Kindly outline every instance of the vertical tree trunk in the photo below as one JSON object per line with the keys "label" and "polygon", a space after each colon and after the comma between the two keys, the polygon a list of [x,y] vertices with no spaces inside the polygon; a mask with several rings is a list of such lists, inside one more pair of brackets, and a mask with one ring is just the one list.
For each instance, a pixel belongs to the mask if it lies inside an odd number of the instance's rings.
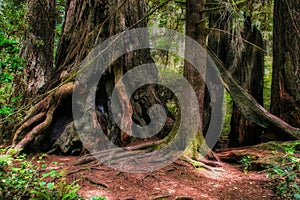
{"label": "vertical tree trunk", "polygon": [[[264,54],[262,50],[264,45],[262,36],[260,32],[256,27],[252,26],[251,17],[247,17],[244,23],[244,28],[243,39],[249,42],[253,45],[247,43],[238,62],[238,69],[237,67],[234,73],[234,76],[241,86],[247,89],[251,95],[255,98],[260,105],[263,105],[263,92],[264,62]],[[260,137],[262,133],[262,129],[258,126],[253,123],[246,120],[236,106],[234,104],[233,108],[233,112],[231,120],[231,131],[229,135],[230,143],[228,144],[232,147],[235,147],[253,145],[260,143],[261,140]]]}
{"label": "vertical tree trunk", "polygon": [[21,57],[27,62],[21,76],[17,76],[14,82],[14,91],[16,96],[23,94],[23,103],[28,101],[28,98],[34,97],[37,93],[40,88],[49,80],[53,71],[54,49],[55,24],[56,18],[55,0],[29,0],[27,4],[26,19],[27,29],[24,42],[23,43],[24,47],[22,50]]}
{"label": "vertical tree trunk", "polygon": [[[200,126],[197,132],[191,148],[192,152],[192,157],[197,157],[202,148],[205,143],[202,130],[203,116],[204,107],[205,87],[205,80],[203,80],[204,74],[201,75],[194,67],[202,68],[204,73],[206,66],[206,52],[195,52],[193,48],[192,50],[187,42],[185,45],[185,58],[189,57],[188,61],[189,60],[194,60],[197,66],[193,66],[193,65],[185,61],[184,66],[184,76],[189,82],[193,88],[196,94],[198,100],[199,106],[200,115],[199,122]],[[201,45],[205,50],[206,46],[206,23],[204,10],[205,8],[205,0],[186,0],[186,35],[190,37]]]}
{"label": "vertical tree trunk", "polygon": [[[225,12],[222,16],[221,13],[211,13],[209,19],[210,27],[214,29],[209,37],[209,47],[224,64],[228,70],[232,70],[233,76],[239,83],[242,87],[246,88],[261,106],[263,103],[263,77],[264,71],[263,52],[259,48],[263,49],[263,41],[262,36],[258,29],[252,26],[251,17],[247,17],[244,23],[244,29],[242,36],[244,40],[258,46],[256,47],[245,42],[245,47],[241,53],[237,52],[238,50],[232,46],[233,36],[229,35],[234,31],[231,23],[230,14],[226,11],[218,11],[221,12]],[[239,146],[251,145],[259,143],[262,130],[253,123],[251,123],[244,118],[238,109],[234,104],[233,108],[233,112],[231,120],[231,129],[229,135],[230,143],[229,145],[234,147]],[[215,29],[221,29],[219,31]]]}
{"label": "vertical tree trunk", "polygon": [[[271,112],[288,123],[296,127],[300,127],[300,13],[300,3],[296,0],[279,0],[274,2],[274,18],[273,41],[273,73],[272,78],[271,101]],[[289,139],[280,136],[279,134],[274,133],[269,136],[272,137],[276,137],[280,139]]]}

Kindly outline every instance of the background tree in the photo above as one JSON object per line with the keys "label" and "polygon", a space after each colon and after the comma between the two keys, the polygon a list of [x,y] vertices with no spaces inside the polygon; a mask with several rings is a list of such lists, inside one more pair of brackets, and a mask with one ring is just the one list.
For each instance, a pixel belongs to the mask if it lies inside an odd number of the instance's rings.
{"label": "background tree", "polygon": [[[202,46],[202,50],[199,52],[192,48],[191,49],[192,45],[187,40],[185,44],[185,55],[184,70],[183,75],[189,82],[196,94],[199,106],[199,126],[189,150],[190,155],[189,155],[192,159],[213,165],[217,165],[219,164],[204,159],[201,157],[208,155],[208,157],[214,158],[219,161],[217,157],[213,153],[211,149],[215,143],[209,140],[205,140],[203,132],[204,130],[204,123],[203,116],[204,110],[206,81],[206,77],[209,73],[209,81],[214,81],[214,83],[207,83],[207,84],[211,84],[208,87],[212,88],[212,84],[214,85],[214,91],[210,90],[215,93],[209,97],[215,96],[210,101],[215,104],[218,98],[223,98],[223,92],[225,91],[220,91],[219,86],[220,82],[214,70],[215,69],[207,68],[207,62],[210,66],[210,61],[207,56],[206,45],[207,33],[205,9],[206,1],[204,0],[200,1],[194,0],[186,0],[186,35],[188,36]],[[219,125],[217,120],[213,131],[219,132],[218,127]],[[189,62],[186,60],[191,60],[194,62],[195,66]],[[187,99],[191,96],[183,92]],[[221,109],[222,105],[213,105]],[[191,113],[196,113],[196,110],[191,110]],[[210,109],[211,112],[215,112],[215,110]],[[190,160],[194,165],[196,162]],[[190,106],[191,109],[196,109],[192,107],[194,106]],[[218,114],[222,113],[220,109]],[[219,119],[221,121],[222,114]],[[198,163],[202,166],[202,163]],[[217,137],[219,135],[214,135]]]}
{"label": "background tree", "polygon": [[[233,2],[230,6],[232,9],[224,7],[220,4],[216,11],[211,12],[209,19],[210,29],[208,44],[210,49],[215,53],[224,64],[226,68],[230,71],[242,87],[246,88],[257,101],[259,104],[263,105],[263,85],[264,63],[263,47],[264,43],[259,29],[253,25],[252,15],[254,15],[254,10],[255,6],[253,2],[245,5],[239,2],[237,3]],[[230,125],[229,141],[229,145],[233,147],[240,146],[258,144],[260,141],[260,137],[263,131],[256,125],[246,120],[241,114],[237,107],[233,103],[233,108]],[[217,2],[211,1],[207,8],[213,10],[216,6]],[[241,15],[245,15],[242,18]]]}
{"label": "background tree", "polygon": [[30,98],[35,96],[40,88],[49,80],[52,74],[54,67],[53,63],[54,57],[54,39],[55,33],[56,11],[56,0],[29,0],[27,4],[25,20],[27,27],[23,43],[23,47],[21,51],[21,56],[26,62],[25,66],[23,69],[23,73],[18,75],[14,81],[14,90],[15,96],[23,95],[23,103],[30,101]]}
{"label": "background tree", "polygon": [[[203,147],[205,143],[202,130],[203,129],[202,125],[203,119],[204,104],[205,84],[205,80],[203,80],[202,75],[194,68],[197,67],[205,72],[206,64],[206,58],[205,51],[201,52],[196,52],[190,48],[191,44],[185,43],[185,57],[188,57],[196,63],[197,63],[197,66],[193,66],[190,62],[185,61],[184,66],[184,76],[189,82],[193,88],[196,94],[198,100],[200,116],[199,121],[200,126],[197,132],[191,148],[192,148],[192,157],[196,158]],[[200,44],[203,49],[207,48],[206,47],[206,41],[205,20],[205,16],[204,12],[206,0],[197,1],[199,0],[187,0],[186,3],[186,35],[190,37]],[[187,98],[189,96],[187,93]]]}
{"label": "background tree", "polygon": [[[262,36],[259,29],[252,25],[252,21],[251,16],[246,17],[244,24],[244,29],[242,34],[243,40],[247,41],[244,45],[246,46],[242,51],[240,59],[238,61],[237,66],[233,73],[235,78],[240,84],[243,87],[247,89],[252,96],[256,99],[259,104],[263,106],[263,99],[264,77],[264,53],[263,48],[264,42]],[[262,133],[262,129],[255,124],[248,121],[244,118],[236,106],[234,104],[233,111],[231,121],[231,130],[229,136],[230,141],[229,145],[233,147],[240,146],[247,146],[257,144],[261,141],[260,137]]]}
{"label": "background tree", "polygon": [[[299,2],[292,0],[280,1],[274,1],[274,18],[273,41],[273,68],[272,81],[271,104],[271,112],[293,126],[300,127],[300,54],[300,7]],[[289,138],[277,132],[269,134],[271,138],[277,138],[285,140]]]}

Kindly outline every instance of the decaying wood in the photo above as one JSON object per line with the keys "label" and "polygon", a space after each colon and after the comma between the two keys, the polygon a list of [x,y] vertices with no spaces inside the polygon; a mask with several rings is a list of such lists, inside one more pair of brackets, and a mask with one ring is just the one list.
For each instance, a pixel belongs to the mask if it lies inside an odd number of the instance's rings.
{"label": "decaying wood", "polygon": [[131,105],[130,100],[126,92],[124,83],[123,82],[121,79],[122,75],[123,75],[123,71],[122,67],[114,67],[115,83],[115,88],[117,89],[118,95],[122,110],[121,123],[121,141],[123,145],[127,143],[129,139],[130,138],[128,134],[132,132],[131,128],[132,126],[132,120],[133,110]]}

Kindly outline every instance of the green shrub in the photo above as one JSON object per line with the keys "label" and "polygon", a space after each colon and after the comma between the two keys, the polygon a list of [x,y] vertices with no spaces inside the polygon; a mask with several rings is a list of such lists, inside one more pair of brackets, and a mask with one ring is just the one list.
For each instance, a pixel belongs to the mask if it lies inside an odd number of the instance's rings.
{"label": "green shrub", "polygon": [[300,200],[300,159],[296,157],[295,157],[294,153],[295,149],[291,147],[287,147],[286,150],[286,155],[282,157],[282,159],[281,163],[277,163],[271,164],[268,168],[268,177],[269,177],[275,180],[276,184],[274,188],[274,191],[278,193],[280,196],[285,198],[286,199],[295,199]]}
{"label": "green shrub", "polygon": [[244,173],[247,174],[249,169],[252,165],[252,161],[253,161],[252,157],[249,155],[245,155],[247,156],[243,156],[241,160],[238,162],[242,165]]}
{"label": "green shrub", "polygon": [[[46,169],[47,165],[43,164],[34,165],[32,161],[25,161],[26,154],[13,159],[10,155],[3,155],[4,150],[2,150],[2,154],[0,154],[0,200],[9,199],[17,200],[20,199],[45,200],[55,200],[59,199],[68,200],[72,200],[83,199],[78,194],[79,186],[76,185],[76,181],[70,184],[67,183],[63,173],[55,170],[47,171]],[[39,173],[41,169],[46,171],[43,174]],[[40,160],[39,162],[41,163],[44,161]],[[57,181],[53,182],[55,178]]]}

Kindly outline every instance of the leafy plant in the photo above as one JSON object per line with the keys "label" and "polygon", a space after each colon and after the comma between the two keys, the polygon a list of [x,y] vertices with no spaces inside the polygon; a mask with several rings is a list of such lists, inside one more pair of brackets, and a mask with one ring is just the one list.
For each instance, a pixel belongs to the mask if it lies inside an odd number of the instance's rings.
{"label": "leafy plant", "polygon": [[253,160],[251,156],[249,155],[245,155],[247,156],[243,156],[241,160],[238,162],[242,165],[244,173],[247,174],[249,170],[249,169],[252,165]]}
{"label": "leafy plant", "polygon": [[17,121],[20,114],[14,114],[18,110],[17,108],[19,100],[23,97],[20,96],[16,98],[13,94],[13,81],[16,75],[20,73],[24,65],[24,61],[20,56],[21,42],[24,32],[26,28],[25,21],[25,6],[26,2],[14,1],[9,0],[5,1],[0,1],[0,86],[0,127],[3,127],[0,131],[0,139],[5,139],[11,136],[6,134],[6,130],[12,127]]}
{"label": "leafy plant", "polygon": [[105,197],[97,196],[93,196],[91,200],[106,200],[106,198]]}
{"label": "leafy plant", "polygon": [[281,163],[277,163],[271,164],[268,168],[268,176],[275,180],[276,184],[274,188],[274,191],[278,193],[278,194],[286,199],[295,199],[300,200],[300,159],[294,156],[294,151],[296,150],[292,147],[287,147],[285,148],[286,152],[286,155],[282,157]]}
{"label": "leafy plant", "polygon": [[[43,164],[34,165],[32,161],[25,160],[26,156],[25,154],[15,158],[9,155],[2,155],[7,149],[2,149],[0,153],[0,200],[8,199],[19,200],[17,199],[48,200],[54,200],[59,199],[68,200],[72,200],[83,199],[78,194],[79,187],[75,182],[68,184],[65,177],[63,173],[55,170],[46,171],[45,173],[40,173],[41,169],[46,170],[47,165]],[[55,183],[54,179],[58,180]],[[37,162],[43,162],[42,160]]]}

